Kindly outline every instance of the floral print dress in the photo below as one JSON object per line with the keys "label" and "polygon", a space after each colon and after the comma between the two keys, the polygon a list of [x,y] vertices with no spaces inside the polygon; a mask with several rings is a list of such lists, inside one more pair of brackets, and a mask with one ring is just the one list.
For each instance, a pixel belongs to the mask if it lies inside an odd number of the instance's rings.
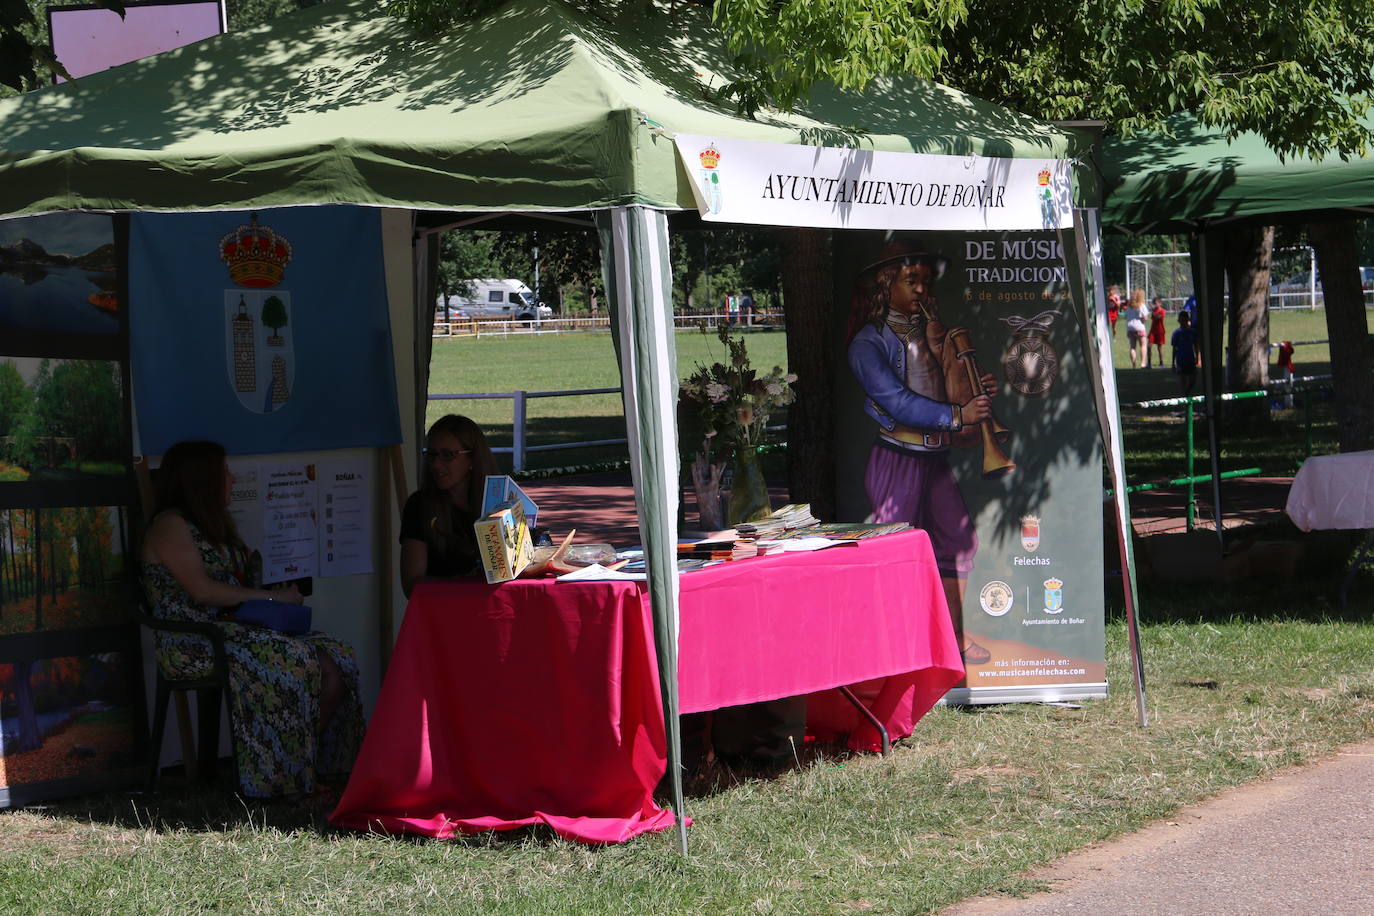
{"label": "floral print dress", "polygon": [[[318,774],[341,775],[350,771],[363,735],[363,717],[358,688],[358,665],[349,645],[317,631],[294,637],[268,629],[217,619],[217,610],[194,602],[164,565],[144,562],[141,570],[154,615],[163,619],[215,623],[223,632],[231,682],[230,699],[239,785],[244,796],[261,798],[314,792]],[[203,676],[213,666],[210,642],[193,634],[155,632],[155,644],[159,666],[167,677],[188,678]],[[346,693],[323,736],[317,735],[322,674],[317,649],[328,653],[343,675]],[[237,582],[228,552],[212,545],[190,521],[186,522],[208,575],[219,582]]]}

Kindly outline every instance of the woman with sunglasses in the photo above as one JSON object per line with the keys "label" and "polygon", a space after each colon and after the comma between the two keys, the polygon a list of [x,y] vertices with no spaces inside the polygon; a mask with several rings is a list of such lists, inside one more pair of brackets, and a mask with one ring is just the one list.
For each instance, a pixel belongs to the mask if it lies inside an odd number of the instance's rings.
{"label": "woman with sunglasses", "polygon": [[404,592],[409,597],[416,582],[426,578],[442,578],[469,575],[481,569],[473,523],[479,518],[486,477],[497,470],[492,453],[480,428],[468,417],[450,414],[439,419],[429,428],[421,473],[421,488],[407,500],[403,511],[400,532],[401,554],[401,580]]}

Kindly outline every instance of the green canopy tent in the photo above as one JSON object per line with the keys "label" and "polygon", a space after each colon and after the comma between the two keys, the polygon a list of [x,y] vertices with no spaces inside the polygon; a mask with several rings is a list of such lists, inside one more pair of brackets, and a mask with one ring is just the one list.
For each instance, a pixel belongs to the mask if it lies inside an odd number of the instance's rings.
{"label": "green canopy tent", "polygon": [[[1165,131],[1108,140],[1099,149],[1103,202],[1100,216],[1106,228],[1132,234],[1181,232],[1189,234],[1206,362],[1210,368],[1203,375],[1208,418],[1214,512],[1218,536],[1222,536],[1219,451],[1215,400],[1221,389],[1221,330],[1223,286],[1221,247],[1208,232],[1229,227],[1315,221],[1374,214],[1374,157],[1314,160],[1276,154],[1259,135],[1249,131],[1229,140],[1222,129],[1204,127],[1193,113],[1180,113],[1167,120]],[[1374,126],[1373,112],[1365,117],[1366,126]]]}
{"label": "green canopy tent", "polygon": [[[483,19],[438,37],[419,35],[366,0],[338,0],[248,31],[224,36],[0,103],[0,216],[79,210],[110,212],[236,210],[293,205],[364,205],[413,211],[419,233],[522,214],[600,230],[607,287],[616,322],[636,495],[646,551],[676,810],[682,810],[676,669],[677,589],[674,540],[678,482],[675,412],[676,392],[667,237],[669,211],[695,211],[692,187],[671,141],[676,132],[779,143],[974,157],[1074,159],[1088,147],[1081,137],[934,84],[911,80],[882,84],[861,96],[821,90],[794,114],[765,113],[750,121],[713,99],[712,90],[731,78],[721,62],[731,59],[703,11],[606,21],[553,2],[514,0]],[[1089,266],[1096,244],[1079,232],[1066,246],[1083,290],[1094,290]],[[417,281],[411,317],[416,340],[427,340],[433,296]],[[1100,386],[1095,392],[1115,476],[1120,470],[1119,438],[1109,430],[1114,404]],[[1099,359],[1106,330],[1098,308],[1096,339],[1083,342],[1092,359]],[[414,276],[425,277],[426,245],[415,245]],[[416,381],[423,400],[422,367]]]}
{"label": "green canopy tent", "polygon": [[[1103,189],[1102,222],[1106,228],[1133,233],[1199,232],[1208,228],[1247,223],[1270,224],[1374,213],[1374,158],[1315,161],[1300,157],[1279,157],[1256,133],[1246,132],[1229,141],[1222,129],[1202,127],[1195,115],[1182,113],[1168,119],[1165,132],[1106,140],[1100,150]],[[1374,127],[1374,113],[1366,121]]]}

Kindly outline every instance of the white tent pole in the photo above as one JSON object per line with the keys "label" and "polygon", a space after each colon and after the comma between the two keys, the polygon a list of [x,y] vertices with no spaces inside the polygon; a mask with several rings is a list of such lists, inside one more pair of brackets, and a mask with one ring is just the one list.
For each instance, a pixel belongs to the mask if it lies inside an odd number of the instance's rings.
{"label": "white tent pole", "polygon": [[1095,209],[1075,209],[1074,249],[1078,263],[1079,287],[1085,291],[1083,317],[1084,351],[1087,355],[1094,383],[1093,393],[1105,449],[1113,495],[1113,513],[1118,543],[1127,626],[1139,726],[1145,728],[1149,723],[1138,622],[1138,599],[1135,580],[1132,536],[1117,388],[1112,353],[1112,339],[1106,314],[1099,210]]}
{"label": "white tent pole", "polygon": [[677,670],[679,623],[679,584],[676,556],[679,467],[676,421],[678,391],[666,214],[645,206],[630,206],[597,213],[598,226],[609,224],[609,244],[603,227],[603,260],[613,261],[607,272],[608,296],[615,314],[632,473],[641,534],[645,552],[663,709],[668,762],[679,849],[684,856],[688,850],[684,801]]}

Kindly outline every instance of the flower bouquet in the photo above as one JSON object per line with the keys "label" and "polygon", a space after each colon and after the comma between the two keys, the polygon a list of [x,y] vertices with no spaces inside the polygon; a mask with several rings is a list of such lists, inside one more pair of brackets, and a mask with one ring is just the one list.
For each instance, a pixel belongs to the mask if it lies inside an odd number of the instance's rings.
{"label": "flower bouquet", "polygon": [[[718,326],[716,335],[727,351],[727,361],[698,367],[680,386],[680,405],[683,412],[698,421],[702,428],[702,444],[690,465],[703,529],[712,530],[766,516],[771,509],[757,454],[770,413],[795,401],[792,385],[797,378],[778,367],[763,375],[751,367],[744,339],[731,337],[727,326]],[[719,486],[724,467],[733,456],[735,466],[728,520],[721,517]]]}

